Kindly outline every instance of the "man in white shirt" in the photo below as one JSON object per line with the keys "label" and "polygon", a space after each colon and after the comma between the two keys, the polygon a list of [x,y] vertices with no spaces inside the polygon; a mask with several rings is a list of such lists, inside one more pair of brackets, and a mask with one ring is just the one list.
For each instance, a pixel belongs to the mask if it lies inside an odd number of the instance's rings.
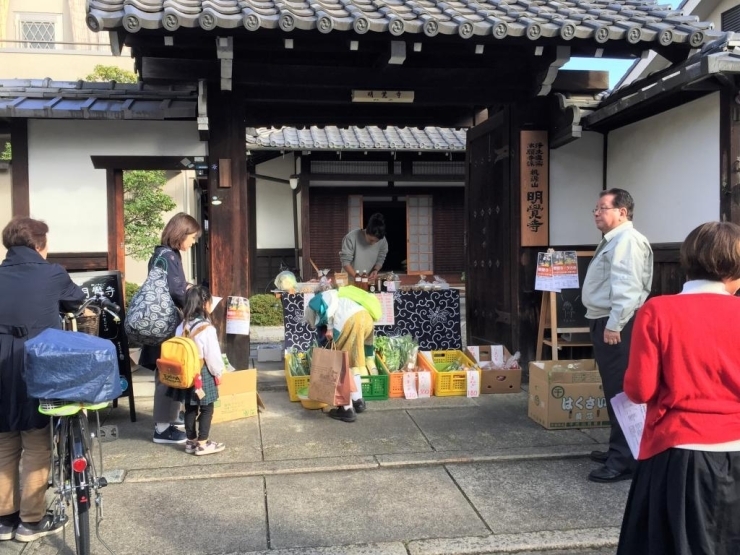
{"label": "man in white shirt", "polygon": [[608,483],[631,478],[635,461],[613,412],[610,401],[616,394],[622,392],[625,372],[628,365],[633,319],[638,308],[646,301],[651,289],[653,269],[653,254],[648,240],[634,228],[632,223],[634,202],[630,194],[623,189],[610,189],[601,193],[598,204],[593,211],[596,226],[604,235],[588,268],[582,289],[582,301],[587,311],[586,318],[590,320],[590,332],[596,361],[598,365],[611,422],[611,431],[608,452],[594,451],[591,455],[592,460],[605,464],[589,474],[589,481]]}

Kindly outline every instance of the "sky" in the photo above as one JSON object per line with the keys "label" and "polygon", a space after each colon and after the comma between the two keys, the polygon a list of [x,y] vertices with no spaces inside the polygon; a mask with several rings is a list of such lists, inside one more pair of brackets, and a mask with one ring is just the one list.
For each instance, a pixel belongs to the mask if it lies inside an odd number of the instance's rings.
{"label": "sky", "polygon": [[[572,58],[569,62],[564,65],[562,69],[596,70],[609,71],[609,86],[611,90],[618,82],[631,66],[635,60],[609,59],[603,58],[599,59],[593,58]],[[681,0],[665,0],[665,4],[669,4],[675,8],[681,3]]]}

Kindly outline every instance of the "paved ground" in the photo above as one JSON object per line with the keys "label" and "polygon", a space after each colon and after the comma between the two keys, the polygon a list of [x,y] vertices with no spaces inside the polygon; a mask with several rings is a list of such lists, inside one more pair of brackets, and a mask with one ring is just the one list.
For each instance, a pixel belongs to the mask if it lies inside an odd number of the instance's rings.
{"label": "paved ground", "polygon": [[[151,442],[151,373],[145,370],[134,372],[138,422],[130,423],[127,401],[103,414],[104,424],[118,426],[119,440],[103,443],[106,473],[116,482],[104,490],[105,519],[100,526],[100,535],[117,555],[155,553],[159,555],[210,554],[437,555],[500,554],[613,555],[629,482],[601,486],[585,480],[593,465],[586,456],[607,439],[606,430],[547,431],[526,417],[527,394],[486,395],[477,399],[447,398],[369,402],[369,409],[352,424],[333,421],[319,411],[308,411],[288,400],[280,363],[260,363],[259,386],[267,411],[254,418],[214,425],[212,436],[229,447],[221,454],[199,458],[184,454],[181,447],[156,445]],[[74,553],[72,533],[25,545],[12,541],[0,542],[0,555]],[[96,539],[93,553],[108,553]]]}

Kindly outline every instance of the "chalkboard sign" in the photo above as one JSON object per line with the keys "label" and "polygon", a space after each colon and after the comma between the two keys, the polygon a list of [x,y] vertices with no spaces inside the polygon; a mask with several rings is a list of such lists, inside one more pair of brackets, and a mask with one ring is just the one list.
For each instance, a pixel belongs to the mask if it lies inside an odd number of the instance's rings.
{"label": "chalkboard sign", "polygon": [[[110,315],[103,311],[100,320],[99,334],[101,338],[109,339],[115,344],[118,356],[119,372],[121,380],[122,397],[128,396],[131,421],[136,422],[136,416],[128,342],[124,327],[124,295],[121,275],[120,271],[94,271],[92,272],[81,272],[69,274],[73,282],[80,286],[88,299],[92,294],[100,293],[104,295],[110,300],[121,307],[120,322],[116,324]],[[117,406],[117,401],[114,401],[114,406]]]}
{"label": "chalkboard sign", "polygon": [[[557,318],[557,331],[561,333],[566,332],[589,332],[589,320],[586,319],[586,309],[582,303],[582,294],[580,286],[578,289],[564,289],[555,294],[556,298]],[[593,252],[585,252],[579,251],[577,259],[578,261],[578,280],[581,288],[583,284],[589,264],[593,256]]]}

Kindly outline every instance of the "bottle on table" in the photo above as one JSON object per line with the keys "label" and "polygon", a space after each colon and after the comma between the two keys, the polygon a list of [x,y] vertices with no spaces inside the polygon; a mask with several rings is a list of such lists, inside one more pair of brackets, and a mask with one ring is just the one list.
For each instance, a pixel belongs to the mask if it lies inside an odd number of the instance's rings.
{"label": "bottle on table", "polygon": [[362,278],[362,289],[366,291],[368,291],[369,287],[369,281],[367,273],[363,270],[361,280]]}
{"label": "bottle on table", "polygon": [[362,278],[360,272],[356,272],[355,274],[354,281],[354,285],[359,288],[362,288]]}

